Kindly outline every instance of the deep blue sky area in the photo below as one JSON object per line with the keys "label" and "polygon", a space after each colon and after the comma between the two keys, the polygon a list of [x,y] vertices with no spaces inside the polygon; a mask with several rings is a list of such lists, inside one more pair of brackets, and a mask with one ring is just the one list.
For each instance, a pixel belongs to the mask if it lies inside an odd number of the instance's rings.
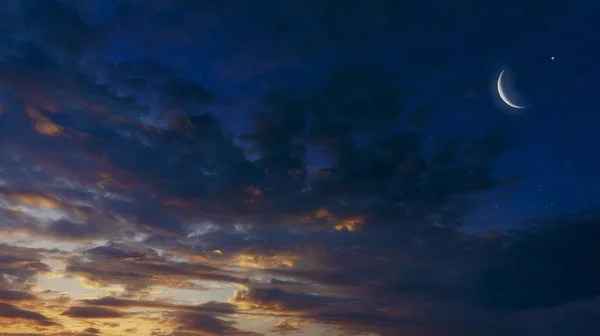
{"label": "deep blue sky area", "polygon": [[148,335],[153,336],[451,336],[600,335],[600,243],[600,115],[598,107],[600,3],[589,0],[510,1],[272,0],[147,0],[75,1],[61,0],[6,0],[0,4],[0,334],[14,336]]}

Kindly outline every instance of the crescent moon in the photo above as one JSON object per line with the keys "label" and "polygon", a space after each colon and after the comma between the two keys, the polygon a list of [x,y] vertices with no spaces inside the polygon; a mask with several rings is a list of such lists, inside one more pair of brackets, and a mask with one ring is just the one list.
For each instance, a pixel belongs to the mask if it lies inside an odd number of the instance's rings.
{"label": "crescent moon", "polygon": [[503,102],[509,106],[516,109],[521,109],[525,108],[524,106],[520,106],[511,102],[504,91],[504,90],[502,86],[502,81],[503,75],[506,69],[504,69],[500,74],[497,81],[497,87],[498,93]]}

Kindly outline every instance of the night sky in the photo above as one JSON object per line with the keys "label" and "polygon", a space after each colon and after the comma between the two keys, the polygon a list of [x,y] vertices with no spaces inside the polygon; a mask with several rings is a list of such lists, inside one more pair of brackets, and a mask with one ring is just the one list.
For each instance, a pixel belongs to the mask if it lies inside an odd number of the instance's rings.
{"label": "night sky", "polygon": [[[600,335],[600,129],[599,2],[591,0],[474,1],[314,0],[114,0],[108,1],[5,0],[0,3],[0,335],[217,336],[451,336]],[[505,70],[502,88],[510,102],[527,108],[511,108],[499,97],[497,78]]]}

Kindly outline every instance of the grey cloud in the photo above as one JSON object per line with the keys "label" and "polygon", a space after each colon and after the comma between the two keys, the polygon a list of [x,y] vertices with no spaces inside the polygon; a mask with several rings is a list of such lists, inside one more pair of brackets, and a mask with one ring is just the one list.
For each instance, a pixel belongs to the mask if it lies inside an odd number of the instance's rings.
{"label": "grey cloud", "polygon": [[42,326],[46,326],[59,325],[55,322],[54,322],[45,316],[39,313],[26,310],[17,307],[6,303],[0,303],[0,316],[9,319],[18,319],[30,321],[34,323],[38,324]]}
{"label": "grey cloud", "polygon": [[36,299],[36,296],[33,295],[27,292],[20,291],[0,290],[0,300],[5,301],[10,301],[8,302],[15,301],[31,301]]}
{"label": "grey cloud", "polygon": [[99,307],[71,307],[63,312],[62,315],[74,318],[93,319],[123,318],[127,315],[115,310]]}

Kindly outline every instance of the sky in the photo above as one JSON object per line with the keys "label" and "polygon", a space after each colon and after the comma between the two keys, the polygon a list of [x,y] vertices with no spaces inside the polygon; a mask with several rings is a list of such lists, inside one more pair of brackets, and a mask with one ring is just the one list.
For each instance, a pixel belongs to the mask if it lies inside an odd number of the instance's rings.
{"label": "sky", "polygon": [[[600,335],[600,277],[596,258],[600,253],[600,168],[597,100],[600,47],[596,42],[598,2],[589,0],[478,1],[308,0],[269,1],[122,0],[102,1],[7,0],[0,3],[0,335],[91,336],[349,336]],[[500,99],[495,81],[505,69],[503,87],[511,101],[527,108],[512,109]]]}

